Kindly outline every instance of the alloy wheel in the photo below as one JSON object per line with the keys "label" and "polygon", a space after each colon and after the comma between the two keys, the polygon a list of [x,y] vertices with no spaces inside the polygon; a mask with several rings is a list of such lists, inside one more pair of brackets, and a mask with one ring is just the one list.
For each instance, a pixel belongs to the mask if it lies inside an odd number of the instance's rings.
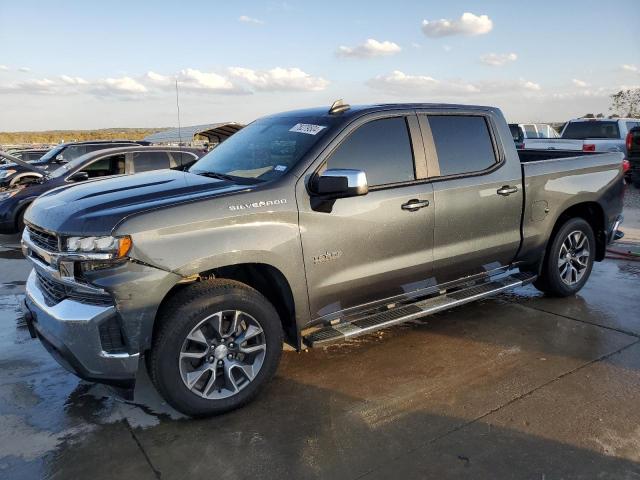
{"label": "alloy wheel", "polygon": [[585,273],[588,269],[590,260],[589,240],[584,232],[577,230],[570,233],[563,242],[560,249],[558,259],[558,267],[561,280],[567,285],[572,286],[580,282]]}
{"label": "alloy wheel", "polygon": [[262,366],[266,352],[266,339],[260,323],[252,316],[240,310],[224,310],[208,316],[197,324],[185,338],[179,356],[179,367],[182,380],[186,387],[195,394],[204,398],[214,400],[231,397],[249,385],[255,378]]}

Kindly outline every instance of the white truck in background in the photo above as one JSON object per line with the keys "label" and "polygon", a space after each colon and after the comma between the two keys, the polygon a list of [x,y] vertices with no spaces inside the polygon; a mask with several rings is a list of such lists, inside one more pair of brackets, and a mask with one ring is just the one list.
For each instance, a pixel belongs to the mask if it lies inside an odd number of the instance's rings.
{"label": "white truck in background", "polygon": [[640,119],[626,118],[605,119],[593,118],[581,118],[568,121],[559,138],[542,138],[524,139],[524,149],[541,149],[598,152],[622,152],[628,154],[625,142],[628,132],[633,128],[640,125]]}

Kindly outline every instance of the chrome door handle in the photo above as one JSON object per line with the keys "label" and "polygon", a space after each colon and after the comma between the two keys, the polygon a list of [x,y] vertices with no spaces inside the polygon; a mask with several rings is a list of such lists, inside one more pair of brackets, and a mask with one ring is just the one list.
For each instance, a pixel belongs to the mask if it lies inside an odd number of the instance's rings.
{"label": "chrome door handle", "polygon": [[497,195],[507,196],[518,191],[518,189],[519,188],[506,185],[497,190]]}
{"label": "chrome door handle", "polygon": [[403,206],[400,207],[404,210],[411,211],[416,211],[422,208],[429,206],[429,200],[423,200],[413,199],[401,205]]}

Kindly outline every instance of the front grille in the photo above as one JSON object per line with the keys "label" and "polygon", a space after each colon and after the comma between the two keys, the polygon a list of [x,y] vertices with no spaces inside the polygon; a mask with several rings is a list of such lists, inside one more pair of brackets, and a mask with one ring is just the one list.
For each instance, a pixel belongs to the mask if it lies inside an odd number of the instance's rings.
{"label": "front grille", "polygon": [[34,244],[48,251],[53,252],[59,252],[59,244],[58,237],[52,234],[33,226],[29,225],[27,228],[29,233],[29,237]]}
{"label": "front grille", "polygon": [[99,328],[99,332],[102,348],[105,352],[113,354],[114,353],[121,353],[125,352],[125,342],[120,327],[116,318],[111,316],[108,320],[100,324]]}
{"label": "front grille", "polygon": [[67,297],[66,292],[65,286],[42,275],[38,273],[37,275],[38,283],[42,291],[46,301],[49,306],[54,305],[62,301]]}
{"label": "front grille", "polygon": [[47,277],[37,271],[37,277],[38,283],[43,293],[46,303],[50,306],[57,304],[66,299],[68,299],[87,304],[101,306],[107,306],[113,304],[111,297],[107,295],[88,293],[78,291],[71,287],[55,280]]}

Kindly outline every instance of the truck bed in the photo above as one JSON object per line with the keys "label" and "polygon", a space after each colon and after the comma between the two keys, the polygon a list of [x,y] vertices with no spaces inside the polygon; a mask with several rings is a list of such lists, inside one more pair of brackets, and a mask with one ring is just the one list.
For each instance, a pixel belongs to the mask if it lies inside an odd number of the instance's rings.
{"label": "truck bed", "polygon": [[[545,245],[558,214],[566,210],[570,204],[582,203],[595,205],[605,217],[601,221],[605,227],[613,223],[615,214],[622,210],[623,173],[622,166],[624,155],[616,152],[604,153],[548,151],[529,151],[517,151],[520,156],[523,179],[526,193],[522,226],[522,242],[521,255],[526,258],[531,252],[539,252]],[[611,213],[608,218],[605,212]]]}

